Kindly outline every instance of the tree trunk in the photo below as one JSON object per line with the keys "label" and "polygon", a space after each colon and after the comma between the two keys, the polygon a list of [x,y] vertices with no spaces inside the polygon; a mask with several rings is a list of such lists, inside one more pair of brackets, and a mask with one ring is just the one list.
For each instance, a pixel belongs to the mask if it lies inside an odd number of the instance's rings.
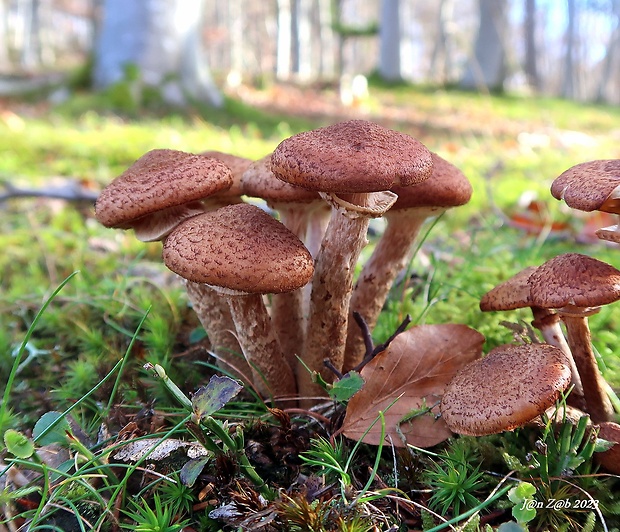
{"label": "tree trunk", "polygon": [[128,2],[121,0],[104,0],[104,15],[100,37],[96,49],[94,77],[95,87],[102,88],[123,80],[127,66],[134,65],[138,68],[141,81],[144,85],[159,88],[165,101],[180,105],[186,104],[190,99],[220,107],[224,100],[214,84],[205,60],[201,39],[201,25],[204,0],[185,2],[181,0],[135,0]]}
{"label": "tree trunk", "polygon": [[596,98],[596,102],[606,102],[616,104],[620,102],[617,97],[615,99],[606,97],[607,89],[611,80],[620,78],[620,72],[617,72],[618,58],[617,52],[620,45],[620,0],[613,0],[612,5],[612,9],[616,20],[616,24],[610,37],[609,42],[606,48],[606,53],[603,62],[601,77],[598,84]]}
{"label": "tree trunk", "polygon": [[525,56],[524,71],[529,87],[536,93],[540,91],[541,85],[538,69],[537,59],[538,51],[536,43],[536,0],[525,0],[525,17],[524,26],[525,48]]}
{"label": "tree trunk", "polygon": [[506,75],[506,52],[503,37],[507,28],[507,6],[505,2],[499,2],[495,0],[478,0],[480,20],[473,57],[471,57],[461,83],[464,88],[473,89],[489,89],[495,91],[502,91]]}
{"label": "tree trunk", "polygon": [[401,57],[400,46],[401,36],[400,25],[399,0],[381,0],[380,28],[379,31],[380,47],[379,74],[384,79],[388,81],[398,81],[402,79],[401,70]]}
{"label": "tree trunk", "polygon": [[454,5],[453,0],[440,0],[437,15],[436,27],[437,27],[430,63],[430,71],[429,78],[433,81],[442,84],[446,84],[450,79],[452,67],[451,55],[449,47],[449,34],[447,29],[452,16]]}
{"label": "tree trunk", "polygon": [[576,37],[576,5],[575,0],[567,0],[567,25],[565,37],[565,47],[564,64],[563,81],[561,91],[561,95],[566,98],[573,98],[576,96],[575,77],[575,59]]}
{"label": "tree trunk", "polygon": [[277,56],[276,63],[276,77],[280,80],[285,80],[289,78],[291,70],[292,28],[292,21],[291,0],[278,0],[277,5],[277,16],[278,20],[277,29],[277,47],[276,52]]}

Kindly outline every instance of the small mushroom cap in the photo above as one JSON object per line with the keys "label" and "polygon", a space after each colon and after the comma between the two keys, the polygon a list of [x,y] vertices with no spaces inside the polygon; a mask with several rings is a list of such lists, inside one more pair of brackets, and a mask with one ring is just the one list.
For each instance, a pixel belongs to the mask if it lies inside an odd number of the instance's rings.
{"label": "small mushroom cap", "polygon": [[410,136],[364,120],[351,120],[295,135],[281,142],[272,155],[270,168],[277,178],[292,184],[312,190],[336,193],[357,193],[386,191],[397,185],[406,186],[421,182],[432,175],[432,159],[429,151],[422,143]]}
{"label": "small mushroom cap", "polygon": [[243,193],[241,183],[243,174],[253,162],[251,159],[215,150],[210,150],[201,152],[201,155],[211,157],[220,161],[230,168],[233,178],[233,182],[230,188],[225,193],[226,196],[241,196]]}
{"label": "small mushroom cap", "polygon": [[542,413],[557,401],[561,392],[570,385],[571,373],[568,360],[561,350],[547,344],[530,344],[526,345],[506,345],[495,348],[486,356],[469,364],[460,370],[447,386],[441,402],[441,415],[450,429],[459,434],[477,436],[511,430],[523,425]]}
{"label": "small mushroom cap", "polygon": [[616,474],[620,474],[620,424],[613,422],[603,422],[599,424],[599,429],[598,438],[599,438],[616,443],[611,448],[603,452],[598,452],[594,455],[599,464],[609,471]]}
{"label": "small mushroom cap", "polygon": [[505,311],[528,307],[532,306],[530,291],[530,286],[528,282],[531,275],[536,269],[533,265],[526,268],[509,279],[498,285],[484,295],[480,301],[480,307],[481,311]]}
{"label": "small mushroom cap", "polygon": [[578,210],[587,211],[602,210],[614,213],[620,213],[620,201],[607,201],[620,184],[620,158],[610,160],[597,160],[578,164],[565,171],[552,182],[551,193],[556,199],[565,201],[567,205]]}
{"label": "small mushroom cap", "polygon": [[96,218],[105,226],[129,229],[135,221],[163,210],[198,201],[218,192],[228,189],[232,183],[231,171],[226,165],[212,158],[169,149],[157,149],[148,152],[141,157],[104,189],[97,200],[95,207]]}
{"label": "small mushroom cap", "polygon": [[438,207],[444,209],[463,205],[470,201],[473,190],[470,182],[460,169],[435,153],[431,152],[433,167],[431,177],[421,183],[404,187],[400,186],[394,187],[390,190],[398,195],[398,199],[390,210],[404,209],[422,207]]}
{"label": "small mushroom cap", "polygon": [[567,306],[580,307],[596,307],[612,303],[620,298],[620,271],[614,267],[597,259],[577,253],[565,253],[557,256],[539,266],[530,276],[528,282],[531,288],[531,295],[532,303],[536,306],[549,309],[560,309]]}
{"label": "small mushroom cap", "polygon": [[186,220],[170,233],[163,246],[163,259],[168,268],[188,280],[248,293],[278,293],[294,290],[303,286],[311,279],[313,272],[313,260],[309,252],[298,238],[282,224],[258,207],[243,203],[229,206]]}
{"label": "small mushroom cap", "polygon": [[271,169],[271,153],[250,165],[243,174],[241,180],[242,191],[246,195],[264,199],[269,204],[281,202],[290,203],[306,203],[316,201],[322,201],[318,192],[309,190],[301,187],[290,184],[276,178]]}

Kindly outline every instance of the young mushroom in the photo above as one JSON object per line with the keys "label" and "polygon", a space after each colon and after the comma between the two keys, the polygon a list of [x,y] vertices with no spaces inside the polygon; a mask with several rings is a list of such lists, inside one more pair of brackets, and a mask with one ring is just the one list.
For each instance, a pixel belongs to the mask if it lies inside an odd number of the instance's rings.
{"label": "young mushroom", "polygon": [[525,345],[506,345],[495,348],[484,357],[469,364],[460,370],[447,386],[441,401],[440,409],[442,418],[453,432],[465,435],[478,436],[502,432],[520,427],[544,412],[557,401],[562,391],[570,385],[571,376],[567,358],[561,350],[547,344],[529,344]]}
{"label": "young mushroom", "polygon": [[[321,372],[327,381],[333,380],[333,374],[324,369],[323,361],[327,358],[338,371],[343,367],[350,293],[355,265],[365,242],[370,218],[380,216],[394,203],[396,196],[388,190],[397,185],[407,186],[424,180],[431,176],[432,160],[429,152],[417,139],[364,120],[351,120],[323,128],[298,134],[283,141],[272,154],[271,169],[277,178],[300,187],[318,191],[332,205],[332,214],[316,260],[306,335],[304,361],[311,370]],[[300,395],[316,395],[322,392],[319,387],[313,384],[311,376],[302,369],[299,373]]]}
{"label": "young mushroom", "polygon": [[620,297],[620,271],[610,265],[591,257],[575,253],[566,253],[553,258],[536,268],[529,278],[532,304],[542,308],[555,309],[566,327],[568,344],[573,355],[582,383],[587,410],[594,422],[609,421],[613,413],[613,407],[606,391],[606,383],[599,370],[591,342],[591,336],[588,324],[588,316],[597,313],[601,306],[617,301]]}
{"label": "young mushroom", "polygon": [[229,206],[189,219],[172,231],[164,243],[163,254],[164,262],[172,271],[193,282],[206,284],[223,293],[228,301],[234,321],[239,343],[248,362],[254,371],[254,383],[261,394],[276,397],[295,396],[296,388],[293,370],[285,358],[271,324],[271,320],[263,300],[263,295],[295,290],[306,284],[312,278],[313,268],[311,256],[299,239],[283,225],[257,206],[242,203]]}
{"label": "young mushroom", "polygon": [[[557,200],[564,200],[569,207],[587,212],[600,211],[620,215],[620,159],[612,159],[608,160],[598,160],[581,163],[569,168],[554,180],[551,187],[551,193]],[[616,225],[599,229],[596,233],[599,238],[620,243],[620,225]]]}
{"label": "young mushroom", "polygon": [[480,310],[484,312],[493,311],[506,311],[529,307],[533,316],[532,326],[540,331],[546,343],[562,350],[567,357],[571,369],[572,381],[574,388],[568,400],[574,397],[574,402],[583,408],[583,389],[578,371],[572,354],[560,325],[560,316],[551,309],[537,307],[532,302],[529,278],[537,268],[531,265],[483,295],[480,301]]}
{"label": "young mushroom", "polygon": [[352,311],[358,311],[371,331],[375,326],[394,280],[410,259],[412,246],[423,224],[428,218],[439,215],[450,208],[466,204],[471,197],[472,189],[470,182],[458,168],[436,154],[432,153],[433,168],[431,178],[419,184],[392,188],[392,192],[397,194],[398,198],[394,204],[384,215],[387,224],[384,232],[368,260],[363,267],[351,295],[347,337],[345,352],[344,372],[356,367],[361,361],[364,355],[365,348],[363,336],[358,325],[352,318]]}

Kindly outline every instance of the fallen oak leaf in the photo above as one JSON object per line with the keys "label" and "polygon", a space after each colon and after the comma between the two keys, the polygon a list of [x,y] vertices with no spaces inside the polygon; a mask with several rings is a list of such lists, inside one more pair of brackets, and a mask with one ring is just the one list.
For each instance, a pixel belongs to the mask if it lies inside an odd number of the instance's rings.
{"label": "fallen oak leaf", "polygon": [[360,371],[366,385],[349,400],[343,427],[344,434],[349,438],[378,446],[381,435],[381,423],[377,421],[379,411],[384,412],[386,437],[396,446],[404,447],[406,443],[421,447],[430,447],[448,438],[452,433],[441,418],[436,418],[439,412],[438,403],[447,384],[461,367],[481,357],[484,335],[462,324],[417,325],[398,335],[384,351],[380,353]]}

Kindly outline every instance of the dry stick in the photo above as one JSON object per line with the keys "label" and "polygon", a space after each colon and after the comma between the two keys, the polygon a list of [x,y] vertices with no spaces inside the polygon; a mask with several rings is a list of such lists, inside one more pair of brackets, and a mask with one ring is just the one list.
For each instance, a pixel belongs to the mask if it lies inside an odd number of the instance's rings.
{"label": "dry stick", "polygon": [[244,357],[240,346],[235,334],[235,326],[228,303],[225,298],[207,285],[186,281],[186,290],[194,311],[206,332],[211,345],[211,350],[216,357],[219,366],[230,371],[235,376],[240,378],[246,382],[252,382],[251,376],[252,372]]}
{"label": "dry stick", "polygon": [[574,357],[581,379],[585,399],[589,413],[593,422],[609,421],[613,414],[613,406],[606,392],[606,384],[599,370],[591,342],[591,334],[588,324],[587,317],[561,314],[561,319],[565,322],[567,333],[567,340]]}

